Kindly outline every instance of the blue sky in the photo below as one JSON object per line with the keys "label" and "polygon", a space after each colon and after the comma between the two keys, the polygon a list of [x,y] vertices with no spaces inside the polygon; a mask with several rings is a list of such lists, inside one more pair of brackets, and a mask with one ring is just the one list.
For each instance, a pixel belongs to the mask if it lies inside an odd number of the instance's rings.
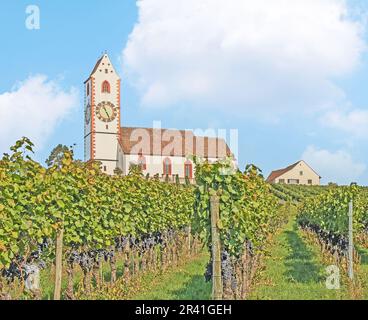
{"label": "blue sky", "polygon": [[[346,184],[352,181],[368,184],[368,72],[366,20],[368,5],[362,1],[322,0],[291,0],[287,9],[280,6],[281,1],[253,0],[213,1],[141,0],[138,8],[135,0],[74,1],[17,1],[4,1],[0,15],[0,38],[2,43],[0,54],[0,153],[5,152],[18,136],[29,135],[37,144],[36,159],[43,162],[56,144],[77,144],[76,157],[83,158],[83,84],[101,53],[107,50],[116,68],[122,77],[122,124],[128,126],[152,126],[152,121],[161,120],[163,127],[186,129],[239,129],[239,164],[242,169],[246,163],[254,163],[263,169],[265,174],[304,158],[323,176],[324,182],[335,181]],[[29,30],[25,27],[26,9],[30,3],[40,8],[40,30]]]}

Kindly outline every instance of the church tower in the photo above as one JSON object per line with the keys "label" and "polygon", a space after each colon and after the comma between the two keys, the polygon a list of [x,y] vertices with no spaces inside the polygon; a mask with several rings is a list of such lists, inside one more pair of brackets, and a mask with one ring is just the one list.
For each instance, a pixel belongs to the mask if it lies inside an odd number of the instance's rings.
{"label": "church tower", "polygon": [[84,84],[85,88],[85,104],[84,108],[85,112],[84,153],[85,161],[100,161],[102,164],[102,172],[112,175],[118,164],[118,140],[120,136],[120,78],[114,68],[108,55],[104,54],[97,62],[91,74]]}

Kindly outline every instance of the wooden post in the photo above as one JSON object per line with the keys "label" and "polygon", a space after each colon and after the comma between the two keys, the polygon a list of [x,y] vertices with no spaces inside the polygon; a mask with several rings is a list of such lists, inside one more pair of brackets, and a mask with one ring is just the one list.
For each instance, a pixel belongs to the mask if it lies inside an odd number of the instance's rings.
{"label": "wooden post", "polygon": [[191,254],[191,226],[189,226],[188,231],[188,256],[192,255]]}
{"label": "wooden post", "polygon": [[223,296],[223,289],[221,267],[221,248],[220,237],[218,228],[217,224],[219,219],[219,200],[218,196],[212,196],[210,201],[211,219],[212,248],[212,259],[213,263],[212,268],[212,300],[222,300]]}
{"label": "wooden post", "polygon": [[58,231],[56,241],[56,258],[55,265],[56,263],[55,274],[55,279],[54,296],[54,300],[60,300],[61,296],[61,292],[62,274],[62,261],[63,241],[63,234],[64,232],[63,227],[62,229]]}
{"label": "wooden post", "polygon": [[353,254],[354,254],[353,234],[353,201],[350,201],[349,206],[349,245],[348,249],[349,269],[348,271],[350,280],[353,281],[354,277],[354,271],[353,267],[354,263],[354,258]]}

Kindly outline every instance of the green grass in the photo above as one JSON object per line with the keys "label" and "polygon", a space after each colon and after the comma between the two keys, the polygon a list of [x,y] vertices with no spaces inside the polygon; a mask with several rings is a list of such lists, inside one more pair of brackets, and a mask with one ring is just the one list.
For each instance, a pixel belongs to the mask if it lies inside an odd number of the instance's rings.
{"label": "green grass", "polygon": [[321,300],[325,299],[329,300],[342,299],[346,298],[346,291],[343,287],[341,290],[328,290],[325,285],[326,277],[325,267],[319,248],[306,243],[300,230],[298,230],[295,219],[291,219],[283,231],[277,235],[273,245],[269,248],[270,252],[270,256],[265,258],[265,270],[262,272],[260,282],[256,287],[251,295],[251,299],[274,300]]}
{"label": "green grass", "polygon": [[361,258],[361,264],[359,269],[359,273],[358,275],[362,284],[363,290],[364,299],[367,300],[368,300],[368,249],[358,248],[358,252]]}
{"label": "green grass", "polygon": [[143,276],[140,292],[129,299],[136,300],[209,300],[211,297],[211,282],[206,283],[203,275],[209,258],[207,254],[201,254],[201,255],[187,263],[177,268],[168,271],[162,274],[154,276],[155,275],[149,274]]}

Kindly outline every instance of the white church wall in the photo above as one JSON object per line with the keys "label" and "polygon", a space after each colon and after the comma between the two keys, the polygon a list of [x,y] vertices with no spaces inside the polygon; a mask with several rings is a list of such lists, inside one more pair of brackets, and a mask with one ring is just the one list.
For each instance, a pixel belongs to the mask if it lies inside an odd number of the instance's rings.
{"label": "white church wall", "polygon": [[[178,175],[183,178],[185,177],[184,165],[188,158],[178,157],[154,156],[145,156],[146,162],[146,170],[144,170],[143,174],[147,175],[147,173],[151,176],[158,174],[161,176],[163,175],[163,163],[166,158],[170,158],[172,169],[172,175]],[[124,162],[125,164],[124,169],[124,173],[127,174],[129,173],[129,168],[131,163],[137,164],[139,159],[139,155],[124,155]],[[192,162],[194,169],[194,164]],[[193,174],[195,173],[193,169]]]}
{"label": "white church wall", "polygon": [[92,114],[88,123],[86,121],[86,110],[88,105],[91,106],[91,80],[88,80],[85,84],[85,94],[84,115],[84,137],[85,147],[84,152],[85,150],[84,157],[85,161],[86,161],[90,160],[91,156],[91,132]]}
{"label": "white church wall", "polygon": [[[142,171],[144,175],[148,174],[152,177],[157,174],[161,177],[163,174],[163,163],[166,158],[170,159],[172,167],[172,175],[179,175],[180,178],[185,178],[185,164],[187,160],[191,161],[192,165],[192,176],[194,179],[195,169],[195,165],[192,160],[184,157],[178,157],[156,156],[145,156],[146,162],[146,170]],[[138,164],[139,155],[123,155],[123,173],[128,174],[129,172],[130,164]],[[220,159],[214,158],[208,158],[208,162],[212,163],[216,162]],[[234,167],[237,167],[234,161]]]}
{"label": "white church wall", "polygon": [[116,160],[118,138],[116,134],[99,134],[101,135],[96,134],[95,138],[96,150],[96,159],[98,159],[105,160],[103,159],[112,160]]}

